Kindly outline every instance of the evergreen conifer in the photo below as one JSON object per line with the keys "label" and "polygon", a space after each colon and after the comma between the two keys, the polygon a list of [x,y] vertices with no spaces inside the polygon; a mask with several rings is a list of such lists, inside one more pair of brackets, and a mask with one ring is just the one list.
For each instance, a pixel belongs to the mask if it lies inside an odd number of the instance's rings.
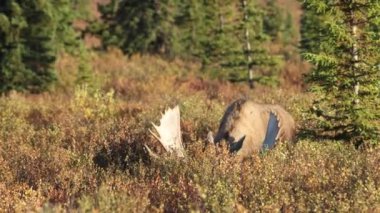
{"label": "evergreen conifer", "polygon": [[[338,0],[334,1],[322,0],[311,0],[304,3],[305,8],[319,20],[319,27],[307,26],[303,29],[312,29],[309,39],[315,36],[319,45],[311,41],[304,47],[309,51],[304,54],[305,58],[315,65],[308,79],[311,84],[311,90],[315,95],[316,99],[311,110],[317,121],[317,134],[352,142],[357,145],[378,142],[379,135],[380,97],[380,71],[378,66],[380,58],[380,44],[378,39],[379,33],[376,29],[380,20],[380,2],[376,0]],[[314,21],[306,23],[315,25]]]}

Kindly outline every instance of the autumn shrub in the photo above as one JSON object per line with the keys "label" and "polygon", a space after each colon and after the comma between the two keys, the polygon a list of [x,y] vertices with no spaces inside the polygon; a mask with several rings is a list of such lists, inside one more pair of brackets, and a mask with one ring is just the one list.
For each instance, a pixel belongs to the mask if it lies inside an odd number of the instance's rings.
{"label": "autumn shrub", "polygon": [[[98,61],[97,71],[103,82],[102,87],[79,86],[71,90],[65,90],[36,95],[14,93],[0,98],[0,212],[127,212],[184,212],[195,211],[204,212],[285,211],[289,212],[318,211],[378,211],[380,207],[380,149],[375,147],[363,151],[342,143],[310,139],[305,135],[295,143],[281,143],[272,150],[255,154],[243,161],[239,161],[233,154],[229,154],[225,143],[220,148],[208,143],[206,139],[208,131],[216,131],[223,112],[232,99],[245,97],[260,103],[280,103],[294,115],[300,129],[309,127],[309,121],[305,119],[302,108],[310,103],[309,97],[301,93],[294,93],[287,90],[259,87],[252,91],[243,85],[232,85],[225,83],[214,87],[218,81],[200,80],[192,75],[180,74],[183,70],[195,68],[180,62],[166,62],[152,58],[138,58],[132,61],[120,61],[117,55],[106,59],[116,63],[110,67]],[[165,153],[161,145],[149,132],[152,127],[152,122],[158,124],[161,112],[178,104],[180,106],[183,140],[187,158],[179,159]],[[164,83],[157,83],[156,75],[140,75],[142,67],[152,72],[158,67],[164,71],[160,78]],[[151,159],[143,146],[148,145],[161,159]],[[114,84],[118,76],[131,84]],[[131,86],[127,91],[122,89]]]}
{"label": "autumn shrub", "polygon": [[[202,150],[203,146],[202,142],[198,141],[187,147],[188,159],[179,159],[163,155],[161,160],[152,162],[148,165],[140,165],[138,176],[128,177],[124,174],[115,174],[114,181],[107,188],[111,196],[104,196],[102,190],[92,196],[85,196],[88,202],[98,202],[106,198],[115,201],[111,204],[103,204],[95,203],[90,209],[101,209],[107,206],[117,209],[127,206],[136,211],[149,211],[153,210],[166,212],[181,211],[211,211],[226,212],[247,210],[252,211],[289,211],[293,212],[304,211],[356,211],[363,210],[372,211],[377,209],[379,201],[378,178],[378,169],[373,170],[375,161],[379,160],[378,154],[379,150],[372,150],[364,153],[351,147],[347,147],[341,144],[320,144],[304,140],[296,145],[283,145],[270,152],[261,154],[241,162],[229,154],[226,149],[209,146]],[[120,175],[126,178],[120,182]],[[128,206],[136,202],[136,206]],[[148,202],[149,203],[137,204],[139,202]],[[117,196],[113,197],[116,192]]]}

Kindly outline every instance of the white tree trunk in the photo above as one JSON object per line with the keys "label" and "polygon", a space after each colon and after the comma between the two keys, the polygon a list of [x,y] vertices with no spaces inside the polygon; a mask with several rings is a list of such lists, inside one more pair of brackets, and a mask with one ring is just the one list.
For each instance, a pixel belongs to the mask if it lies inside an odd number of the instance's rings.
{"label": "white tree trunk", "polygon": [[242,0],[242,4],[244,13],[245,33],[245,43],[247,62],[247,68],[249,80],[249,85],[251,89],[254,87],[253,80],[253,71],[251,63],[252,63],[251,50],[251,46],[249,38],[250,38],[249,30],[246,24],[248,22],[249,16],[248,18],[247,7],[247,0]]}
{"label": "white tree trunk", "polygon": [[355,79],[354,92],[355,98],[356,96],[355,103],[358,104],[359,102],[358,96],[359,94],[360,84],[357,80],[356,78],[358,70],[359,64],[358,65],[359,60],[357,44],[358,37],[357,26],[354,16],[353,11],[351,11],[351,25],[353,41],[352,51],[353,69],[353,74]]}

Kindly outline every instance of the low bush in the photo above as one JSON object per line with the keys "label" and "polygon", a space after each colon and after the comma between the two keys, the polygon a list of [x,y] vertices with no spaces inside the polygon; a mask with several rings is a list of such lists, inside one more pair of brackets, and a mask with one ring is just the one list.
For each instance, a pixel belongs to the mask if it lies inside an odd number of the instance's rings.
{"label": "low bush", "polygon": [[[0,99],[0,211],[18,212],[22,211],[137,212],[181,212],[196,211],[231,212],[262,211],[266,212],[281,211],[293,212],[304,211],[378,211],[380,207],[380,149],[375,147],[365,150],[358,150],[351,146],[329,141],[312,141],[305,136],[296,143],[284,143],[269,151],[257,154],[241,162],[227,152],[226,147],[215,147],[206,141],[207,131],[215,130],[227,104],[239,94],[261,103],[280,103],[292,113],[300,126],[307,128],[309,122],[303,120],[302,110],[309,103],[307,95],[282,90],[258,88],[250,92],[246,86],[203,80],[179,73],[174,79],[170,66],[161,62],[163,85],[157,83],[155,77],[144,76],[142,81],[135,77],[131,67],[124,71],[130,74],[120,78],[130,80],[133,92],[125,94],[115,85],[112,73],[102,79],[105,83],[99,88],[81,86],[71,92],[54,92],[38,95],[30,95],[14,93]],[[162,111],[177,104],[181,107],[183,136],[187,157],[179,159],[166,155],[157,141],[149,134],[148,129],[152,128],[151,122],[158,123]],[[161,160],[152,160],[144,148],[145,143],[162,156]],[[186,70],[185,66],[178,63],[176,70]]]}

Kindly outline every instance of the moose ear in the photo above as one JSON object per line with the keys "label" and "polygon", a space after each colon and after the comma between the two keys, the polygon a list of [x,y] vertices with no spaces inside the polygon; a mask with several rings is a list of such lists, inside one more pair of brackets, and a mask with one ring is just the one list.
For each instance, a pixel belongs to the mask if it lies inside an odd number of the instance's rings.
{"label": "moose ear", "polygon": [[210,144],[214,144],[214,139],[213,132],[211,131],[209,131],[207,135],[207,140]]}
{"label": "moose ear", "polygon": [[230,148],[229,146],[230,152],[231,153],[236,152],[240,150],[246,137],[247,136],[245,136],[241,137],[237,142],[230,143]]}
{"label": "moose ear", "polygon": [[270,112],[269,116],[268,127],[267,125],[266,135],[263,143],[262,150],[269,149],[273,148],[276,142],[276,139],[278,135],[280,129],[279,126],[280,126],[279,121],[274,113]]}

